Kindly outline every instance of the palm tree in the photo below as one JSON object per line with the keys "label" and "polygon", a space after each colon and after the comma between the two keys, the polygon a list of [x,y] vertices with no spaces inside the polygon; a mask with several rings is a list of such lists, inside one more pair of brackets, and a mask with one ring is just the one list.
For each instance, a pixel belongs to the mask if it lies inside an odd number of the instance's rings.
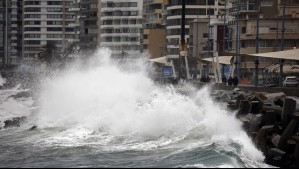
{"label": "palm tree", "polygon": [[49,43],[45,45],[43,45],[41,50],[39,54],[38,53],[38,58],[40,62],[47,64],[45,65],[51,66],[58,61],[62,60],[61,59],[60,52],[60,50],[55,44]]}

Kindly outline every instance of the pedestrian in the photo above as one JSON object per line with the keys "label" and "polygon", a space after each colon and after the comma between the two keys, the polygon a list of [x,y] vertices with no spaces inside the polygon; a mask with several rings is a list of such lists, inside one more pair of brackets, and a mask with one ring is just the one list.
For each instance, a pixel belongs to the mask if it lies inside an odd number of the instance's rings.
{"label": "pedestrian", "polygon": [[224,76],[223,74],[222,83],[226,85],[227,81],[226,76],[225,78],[225,74]]}
{"label": "pedestrian", "polygon": [[228,80],[228,85],[231,86],[232,86],[233,82],[233,80],[231,76],[230,76]]}
{"label": "pedestrian", "polygon": [[234,86],[238,86],[239,81],[237,76],[236,75],[233,79],[233,84]]}

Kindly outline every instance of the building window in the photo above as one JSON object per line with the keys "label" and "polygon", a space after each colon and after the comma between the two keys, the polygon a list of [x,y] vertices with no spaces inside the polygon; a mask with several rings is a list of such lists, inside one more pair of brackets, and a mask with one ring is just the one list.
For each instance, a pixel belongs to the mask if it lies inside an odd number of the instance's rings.
{"label": "building window", "polygon": [[40,41],[33,40],[35,41],[25,41],[25,44],[38,45],[40,44]]}
{"label": "building window", "polygon": [[49,14],[48,13],[47,18],[63,18],[63,15],[61,14]]}
{"label": "building window", "polygon": [[242,27],[242,33],[245,34],[246,32],[246,27]]}
{"label": "building window", "polygon": [[41,8],[25,8],[25,12],[41,12]]}
{"label": "building window", "polygon": [[47,4],[50,5],[63,5],[63,2],[61,1],[48,1]]}
{"label": "building window", "polygon": [[241,42],[241,47],[244,48],[246,48],[246,42],[244,41]]}
{"label": "building window", "polygon": [[60,27],[61,28],[57,27],[51,27],[46,29],[48,30],[46,31],[62,31],[62,28]]}
{"label": "building window", "polygon": [[64,23],[61,21],[47,21],[47,25],[62,25]]}
{"label": "building window", "polygon": [[39,27],[27,27],[26,26],[25,31],[40,31],[42,29]]}
{"label": "building window", "polygon": [[47,8],[47,11],[50,12],[62,12],[64,10],[61,8]]}
{"label": "building window", "polygon": [[97,4],[90,4],[90,8],[93,9],[97,9]]}

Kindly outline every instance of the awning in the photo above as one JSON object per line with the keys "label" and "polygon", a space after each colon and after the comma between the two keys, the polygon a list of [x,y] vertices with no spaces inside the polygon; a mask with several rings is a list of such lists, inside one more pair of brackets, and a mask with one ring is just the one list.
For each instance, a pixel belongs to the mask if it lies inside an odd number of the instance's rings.
{"label": "awning", "polygon": [[152,59],[149,60],[152,62],[157,62],[158,63],[167,64],[167,60],[166,55],[165,57],[161,57]]}
{"label": "awning", "polygon": [[254,54],[247,54],[250,56],[256,56],[270,58],[282,59],[291,60],[299,60],[299,49],[292,49],[290,50],[281,51],[273,52],[262,53]]}
{"label": "awning", "polygon": [[[254,56],[269,58],[279,59],[292,60],[299,60],[299,49],[291,49],[289,50],[280,51],[274,52],[261,53],[249,54],[239,54],[239,56],[243,56],[256,57]],[[221,52],[221,55],[226,56],[234,56],[237,54],[233,53]]]}
{"label": "awning", "polygon": [[[231,58],[232,60],[233,56],[220,56],[218,57],[219,59],[219,63],[221,64],[230,65],[231,63]],[[213,58],[204,58],[206,59],[201,59],[204,61],[213,62]],[[216,62],[216,57],[214,57],[214,62]]]}

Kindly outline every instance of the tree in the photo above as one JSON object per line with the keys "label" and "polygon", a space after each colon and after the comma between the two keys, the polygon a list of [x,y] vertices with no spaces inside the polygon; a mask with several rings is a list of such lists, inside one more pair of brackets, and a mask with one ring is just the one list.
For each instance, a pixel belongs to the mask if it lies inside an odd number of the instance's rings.
{"label": "tree", "polygon": [[55,44],[49,43],[45,45],[44,45],[39,53],[38,56],[39,61],[40,61],[48,66],[53,66],[53,64],[59,62],[61,59],[60,50]]}
{"label": "tree", "polygon": [[40,62],[45,64],[49,67],[53,69],[59,68],[62,69],[72,58],[71,56],[75,53],[77,46],[75,43],[69,44],[62,52],[61,48],[57,47],[55,44],[49,43],[45,45],[44,45],[38,55],[38,58]]}

